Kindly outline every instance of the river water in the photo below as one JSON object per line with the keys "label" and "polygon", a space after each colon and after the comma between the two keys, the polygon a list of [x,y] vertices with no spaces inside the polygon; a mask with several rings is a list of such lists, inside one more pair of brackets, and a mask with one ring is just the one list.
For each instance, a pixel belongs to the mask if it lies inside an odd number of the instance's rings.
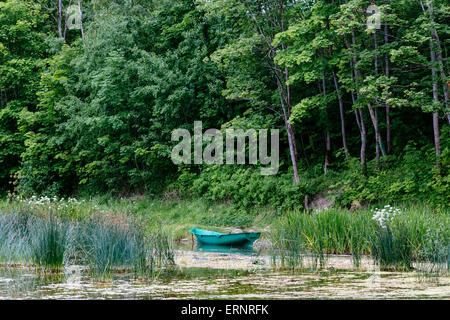
{"label": "river water", "polygon": [[96,281],[89,277],[85,269],[80,266],[72,266],[59,273],[45,273],[30,267],[18,266],[0,266],[0,299],[450,299],[450,276],[445,276],[431,280],[422,276],[416,272],[389,272],[381,271],[367,258],[363,259],[361,267],[357,270],[352,267],[351,256],[330,256],[324,269],[317,271],[275,271],[272,267],[270,255],[249,250],[233,249],[221,250],[214,248],[193,248],[181,247],[176,250],[175,258],[177,266],[170,274],[165,274],[152,281],[135,279],[132,274],[116,273],[109,281]]}

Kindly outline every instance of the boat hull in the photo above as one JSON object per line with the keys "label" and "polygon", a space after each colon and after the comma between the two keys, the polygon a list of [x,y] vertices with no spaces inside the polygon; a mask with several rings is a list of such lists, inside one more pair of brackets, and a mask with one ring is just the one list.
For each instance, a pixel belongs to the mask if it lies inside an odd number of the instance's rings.
{"label": "boat hull", "polygon": [[189,231],[196,236],[198,243],[210,245],[239,246],[252,244],[260,237],[260,233],[251,232],[247,233],[229,234],[224,234],[198,229],[192,229]]}

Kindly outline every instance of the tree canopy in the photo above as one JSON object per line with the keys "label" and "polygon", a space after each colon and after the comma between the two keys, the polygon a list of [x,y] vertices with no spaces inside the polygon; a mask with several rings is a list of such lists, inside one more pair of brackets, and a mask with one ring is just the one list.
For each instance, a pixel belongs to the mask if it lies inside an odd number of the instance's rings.
{"label": "tree canopy", "polygon": [[[252,183],[266,186],[260,198],[274,193],[293,194],[283,200],[279,194],[267,201],[251,198],[248,203],[280,205],[292,200],[291,206],[304,206],[304,196],[322,191],[308,184],[311,178],[332,179],[334,173],[349,170],[345,181],[328,184],[327,189],[353,188],[358,180],[370,185],[370,178],[382,176],[393,170],[408,167],[412,171],[385,185],[401,195],[415,195],[423,188],[437,194],[437,202],[450,203],[450,124],[448,55],[450,6],[446,0],[381,0],[373,4],[364,0],[112,0],[0,0],[0,192],[44,193],[65,195],[80,192],[110,192],[120,194],[141,192],[158,193],[170,188],[178,188],[202,195],[208,194],[212,200],[241,200],[238,189]],[[172,130],[179,128],[192,130],[196,120],[203,121],[203,128],[281,128],[280,172],[274,177],[257,177],[253,166],[174,165],[170,160]],[[81,13],[81,28],[69,28],[69,5],[77,5]],[[371,28],[367,22],[379,18],[379,25]],[[372,5],[377,5],[378,16],[367,10]],[[237,189],[227,184],[231,179]]]}

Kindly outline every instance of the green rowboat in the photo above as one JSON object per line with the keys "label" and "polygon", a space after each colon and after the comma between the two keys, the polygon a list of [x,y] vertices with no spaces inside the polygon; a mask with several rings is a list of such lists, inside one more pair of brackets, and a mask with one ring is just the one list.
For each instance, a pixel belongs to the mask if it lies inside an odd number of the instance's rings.
{"label": "green rowboat", "polygon": [[189,230],[197,237],[197,242],[202,244],[217,245],[223,245],[230,246],[234,245],[239,246],[246,245],[250,245],[260,237],[260,233],[250,232],[245,233],[225,234],[220,233],[206,230],[198,229],[194,229]]}

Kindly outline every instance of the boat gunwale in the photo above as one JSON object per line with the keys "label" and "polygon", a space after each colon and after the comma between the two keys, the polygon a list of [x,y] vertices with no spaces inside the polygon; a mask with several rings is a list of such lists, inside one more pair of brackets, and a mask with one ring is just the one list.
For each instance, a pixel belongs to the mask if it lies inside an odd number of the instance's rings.
{"label": "boat gunwale", "polygon": [[224,236],[229,236],[246,235],[261,235],[261,233],[255,233],[251,232],[253,233],[238,233],[230,234],[214,235],[207,235],[195,234],[193,235],[204,237],[215,237],[220,238]]}
{"label": "boat gunwale", "polygon": [[[203,232],[203,229],[199,229],[193,228],[189,231],[196,236],[207,237],[213,237],[220,238],[224,236],[231,236],[250,235],[254,235],[259,237],[261,234],[261,232],[251,232],[233,233],[225,234],[221,233],[213,234],[205,234],[197,233],[194,231],[192,230],[202,230]],[[205,231],[211,232],[212,231],[204,230]]]}

